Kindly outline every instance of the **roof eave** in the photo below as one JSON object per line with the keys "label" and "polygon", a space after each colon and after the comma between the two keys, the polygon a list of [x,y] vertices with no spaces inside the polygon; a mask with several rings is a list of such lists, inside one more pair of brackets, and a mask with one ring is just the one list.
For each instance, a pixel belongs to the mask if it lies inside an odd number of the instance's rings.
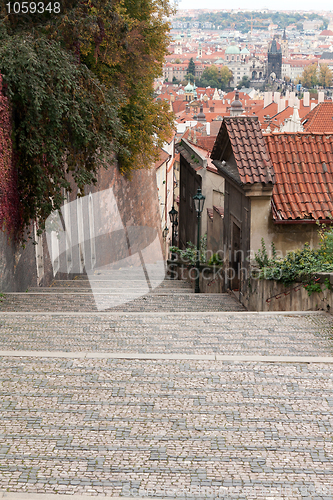
{"label": "roof eave", "polygon": [[281,219],[277,220],[273,219],[274,224],[287,224],[285,225],[292,224],[318,224],[318,222],[321,224],[327,224],[331,225],[333,224],[333,220],[331,219]]}

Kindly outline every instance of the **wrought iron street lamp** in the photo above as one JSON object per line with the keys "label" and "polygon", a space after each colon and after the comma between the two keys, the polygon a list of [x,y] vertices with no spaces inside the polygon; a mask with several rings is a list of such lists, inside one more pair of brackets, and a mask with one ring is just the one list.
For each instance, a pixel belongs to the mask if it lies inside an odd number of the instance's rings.
{"label": "wrought iron street lamp", "polygon": [[197,227],[197,262],[196,264],[197,270],[195,290],[195,293],[200,293],[199,283],[200,265],[200,243],[201,221],[201,214],[203,210],[205,200],[205,196],[203,196],[200,188],[198,188],[197,191],[196,195],[193,196],[194,203],[195,209],[197,213],[197,218],[198,222]]}
{"label": "wrought iron street lamp", "polygon": [[[171,210],[169,211],[169,215],[170,221],[172,225],[172,246],[175,246],[175,233],[176,229],[178,226],[178,212],[173,206]],[[176,266],[172,265],[170,271],[171,269],[171,279],[177,279],[178,274],[174,271]],[[176,256],[176,255],[172,250],[171,257],[171,261],[175,260]]]}

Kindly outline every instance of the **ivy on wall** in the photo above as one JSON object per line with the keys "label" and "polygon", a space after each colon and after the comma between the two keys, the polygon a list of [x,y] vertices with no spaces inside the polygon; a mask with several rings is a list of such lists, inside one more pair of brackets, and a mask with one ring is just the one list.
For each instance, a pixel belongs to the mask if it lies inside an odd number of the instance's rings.
{"label": "ivy on wall", "polygon": [[19,212],[19,200],[17,188],[17,177],[14,165],[13,158],[12,141],[11,136],[12,128],[9,101],[2,93],[3,83],[2,75],[0,73],[0,229],[6,229],[9,235],[17,235],[17,231],[21,220]]}
{"label": "ivy on wall", "polygon": [[6,40],[0,47],[0,68],[6,88],[6,93],[11,105],[12,125],[12,140],[17,172],[17,185],[21,217],[20,238],[32,220],[37,220],[39,227],[43,228],[43,223],[53,210],[59,209],[63,202],[64,190],[70,191],[71,177],[83,195],[85,186],[96,182],[96,171],[104,165],[110,165],[117,150],[119,137],[125,133],[118,117],[119,99],[117,93],[101,84],[85,65],[77,65],[73,55],[63,50],[59,43],[40,38],[14,36]]}

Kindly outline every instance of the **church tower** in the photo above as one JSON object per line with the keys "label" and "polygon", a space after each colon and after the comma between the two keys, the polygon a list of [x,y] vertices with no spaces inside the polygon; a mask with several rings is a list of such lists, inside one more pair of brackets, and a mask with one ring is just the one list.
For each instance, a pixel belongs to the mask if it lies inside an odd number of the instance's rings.
{"label": "church tower", "polygon": [[276,79],[282,79],[282,54],[281,47],[277,43],[276,39],[274,38],[268,51],[267,74],[267,76]]}
{"label": "church tower", "polygon": [[286,35],[286,31],[284,28],[283,38],[282,36],[281,45],[282,58],[289,58],[289,51],[288,40]]}

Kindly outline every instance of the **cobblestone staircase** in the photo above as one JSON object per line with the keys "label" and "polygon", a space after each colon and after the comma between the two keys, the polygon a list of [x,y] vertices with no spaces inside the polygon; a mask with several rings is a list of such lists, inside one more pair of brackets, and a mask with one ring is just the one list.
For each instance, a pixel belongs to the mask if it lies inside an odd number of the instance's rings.
{"label": "cobblestone staircase", "polygon": [[185,281],[173,280],[166,280],[156,286],[153,280],[150,284],[151,289],[149,290],[146,280],[141,276],[121,271],[110,275],[88,277],[83,275],[78,275],[72,280],[56,280],[48,287],[31,287],[26,292],[14,293],[6,293],[0,304],[0,311],[7,312],[13,311],[22,312],[90,312],[106,310],[128,312],[186,312],[200,311],[204,312],[239,311],[245,310],[236,299],[228,294],[195,294],[189,283]]}
{"label": "cobblestone staircase", "polygon": [[[73,281],[56,280],[48,288],[32,288],[25,293],[7,293],[0,303],[0,499],[21,500],[108,498],[130,500],[134,498],[204,500],[215,498],[304,500],[317,499],[333,500],[333,441],[332,316],[325,313],[257,313],[244,311],[235,298],[227,294],[195,294],[187,282],[166,280],[147,293],[147,282],[139,277],[122,275],[95,275],[89,279],[79,274]],[[97,310],[97,304],[111,307]]]}

